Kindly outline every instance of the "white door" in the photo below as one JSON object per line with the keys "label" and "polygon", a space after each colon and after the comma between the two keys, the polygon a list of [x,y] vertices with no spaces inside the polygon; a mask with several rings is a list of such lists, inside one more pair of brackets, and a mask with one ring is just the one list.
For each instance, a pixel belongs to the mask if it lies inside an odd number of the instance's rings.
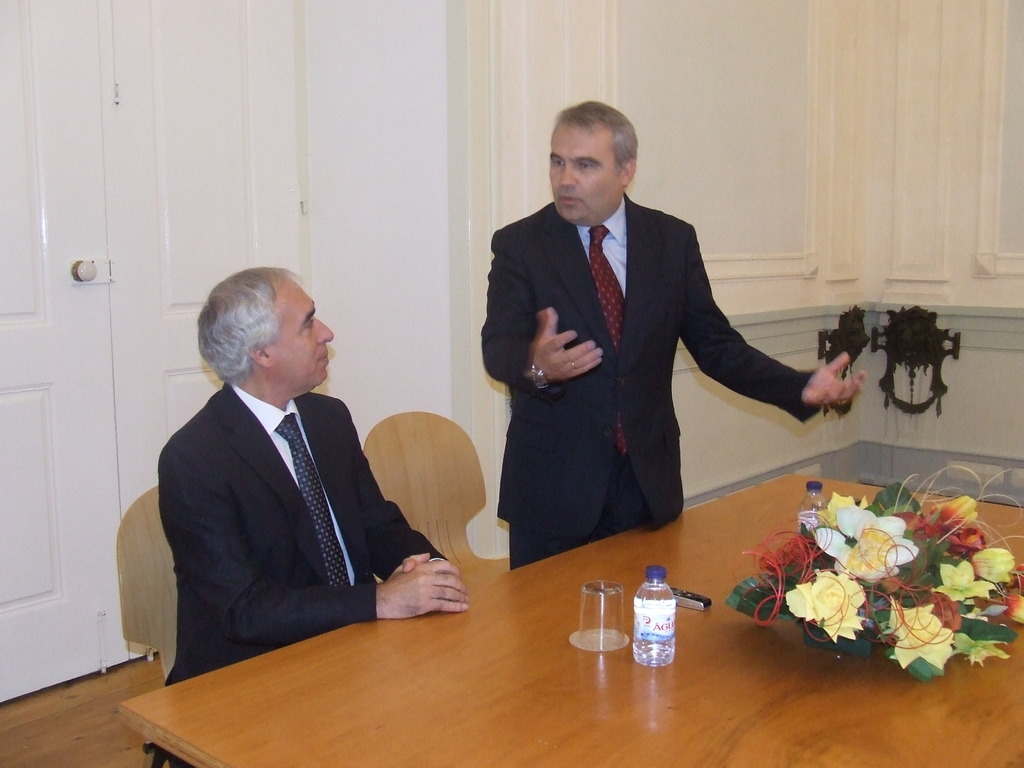
{"label": "white door", "polygon": [[253,265],[283,266],[299,272],[304,240],[298,138],[305,131],[297,102],[302,20],[292,3],[254,3],[243,0],[113,0],[111,25],[113,46],[105,122],[110,250],[117,279],[110,293],[120,486],[125,505],[156,483],[156,459],[166,439],[201,407],[219,384],[200,364],[196,338],[196,316],[212,286],[231,273]]}
{"label": "white door", "polygon": [[0,5],[0,300],[0,648],[0,700],[99,668],[120,632],[119,614],[109,612],[117,594],[111,547],[120,514],[117,486],[109,313],[109,283],[73,284],[69,268],[74,259],[104,259],[106,249],[100,84],[96,8],[87,3],[2,1]]}
{"label": "white door", "polygon": [[[255,264],[275,264],[302,271],[305,237],[300,204],[304,125],[300,95],[302,17],[290,3],[256,4],[240,0],[119,0],[73,4],[58,0],[0,0],[0,109],[0,228],[5,279],[0,282],[0,430],[0,701],[128,658],[120,628],[114,545],[120,515],[139,494],[156,483],[156,458],[167,437],[199,408],[217,385],[200,365],[195,338],[195,314],[212,285],[230,272]],[[69,264],[79,258],[109,259],[113,283],[72,284]]]}

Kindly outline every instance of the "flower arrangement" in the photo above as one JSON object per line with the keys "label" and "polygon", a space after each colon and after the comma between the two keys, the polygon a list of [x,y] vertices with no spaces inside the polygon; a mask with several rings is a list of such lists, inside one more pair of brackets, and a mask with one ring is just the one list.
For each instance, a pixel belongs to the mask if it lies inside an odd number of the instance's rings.
{"label": "flower arrangement", "polygon": [[815,528],[774,535],[748,554],[755,556],[759,573],[737,584],[725,602],[765,627],[780,619],[801,620],[809,642],[867,656],[874,644],[883,645],[886,655],[916,678],[925,681],[942,674],[947,660],[959,654],[980,665],[989,657],[1008,658],[1001,646],[1013,641],[1017,634],[1005,621],[1024,623],[1024,568],[1007,548],[989,545],[987,534],[977,515],[977,502],[971,497],[925,499],[923,504],[902,484],[894,484],[880,491],[871,503],[834,494]]}

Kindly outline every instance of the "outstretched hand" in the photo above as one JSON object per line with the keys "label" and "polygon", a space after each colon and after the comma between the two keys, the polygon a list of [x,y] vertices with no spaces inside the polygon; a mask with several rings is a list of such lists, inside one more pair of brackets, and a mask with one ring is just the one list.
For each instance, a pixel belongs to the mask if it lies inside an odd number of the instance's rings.
{"label": "outstretched hand", "polygon": [[537,332],[531,345],[529,363],[544,371],[546,379],[550,382],[567,380],[580,375],[594,368],[601,363],[603,352],[592,339],[568,349],[564,346],[577,338],[577,333],[573,329],[557,334],[558,318],[556,310],[551,306],[537,313]]}
{"label": "outstretched hand", "polygon": [[857,395],[866,377],[866,372],[862,370],[846,379],[841,378],[841,371],[850,364],[850,356],[845,351],[833,360],[813,373],[802,393],[802,401],[807,406],[833,406],[847,404]]}

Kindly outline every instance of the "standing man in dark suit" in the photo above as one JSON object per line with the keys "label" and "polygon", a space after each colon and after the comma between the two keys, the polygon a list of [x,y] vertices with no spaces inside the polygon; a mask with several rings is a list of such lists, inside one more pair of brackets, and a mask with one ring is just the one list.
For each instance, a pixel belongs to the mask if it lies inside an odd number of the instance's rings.
{"label": "standing man in dark suit", "polygon": [[[331,330],[316,317],[314,304],[289,271],[261,267],[234,274],[214,288],[199,316],[200,353],[226,385],[166,444],[159,459],[159,497],[162,522],[174,556],[178,592],[177,657],[168,682],[173,683],[348,624],[378,619],[411,617],[433,611],[458,612],[468,609],[467,593],[458,570],[406,522],[397,506],[383,498],[364,456],[349,411],[340,400],[310,392],[326,379]],[[295,423],[295,446],[277,431],[284,422]]]}
{"label": "standing man in dark suit", "polygon": [[637,141],[634,128],[624,114],[600,102],[585,102],[560,112],[551,138],[550,175],[554,203],[495,233],[482,344],[486,371],[512,388],[512,408],[500,485],[498,515],[510,525],[510,564],[514,568],[640,525],[673,521],[683,508],[678,427],[671,392],[673,358],[680,339],[706,374],[740,394],[777,406],[804,421],[824,405],[850,401],[860,388],[864,373],[842,380],[839,373],[850,361],[845,354],[812,374],[795,371],[748,345],[715,303],[693,226],[664,213],[636,205],[624,195],[636,169]]}

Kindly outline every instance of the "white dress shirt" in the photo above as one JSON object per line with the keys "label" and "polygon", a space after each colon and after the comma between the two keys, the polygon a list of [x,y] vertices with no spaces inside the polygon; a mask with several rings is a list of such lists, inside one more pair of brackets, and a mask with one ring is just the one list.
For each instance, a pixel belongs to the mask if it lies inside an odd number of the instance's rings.
{"label": "white dress shirt", "polygon": [[[610,233],[604,237],[602,248],[618,280],[624,296],[626,289],[627,234],[626,230],[625,199],[623,198],[618,209],[604,223]],[[589,260],[590,235],[588,226],[577,226],[578,232]]]}
{"label": "white dress shirt", "polygon": [[[297,481],[291,450],[285,438],[275,431],[287,413],[294,413],[308,451],[309,445],[302,424],[302,420],[293,400],[289,401],[284,411],[251,395],[240,388],[232,385],[234,390],[242,401],[252,412],[269,435],[292,476]],[[324,494],[335,532],[343,552],[350,583],[355,584],[355,577],[346,547],[326,491]]]}

